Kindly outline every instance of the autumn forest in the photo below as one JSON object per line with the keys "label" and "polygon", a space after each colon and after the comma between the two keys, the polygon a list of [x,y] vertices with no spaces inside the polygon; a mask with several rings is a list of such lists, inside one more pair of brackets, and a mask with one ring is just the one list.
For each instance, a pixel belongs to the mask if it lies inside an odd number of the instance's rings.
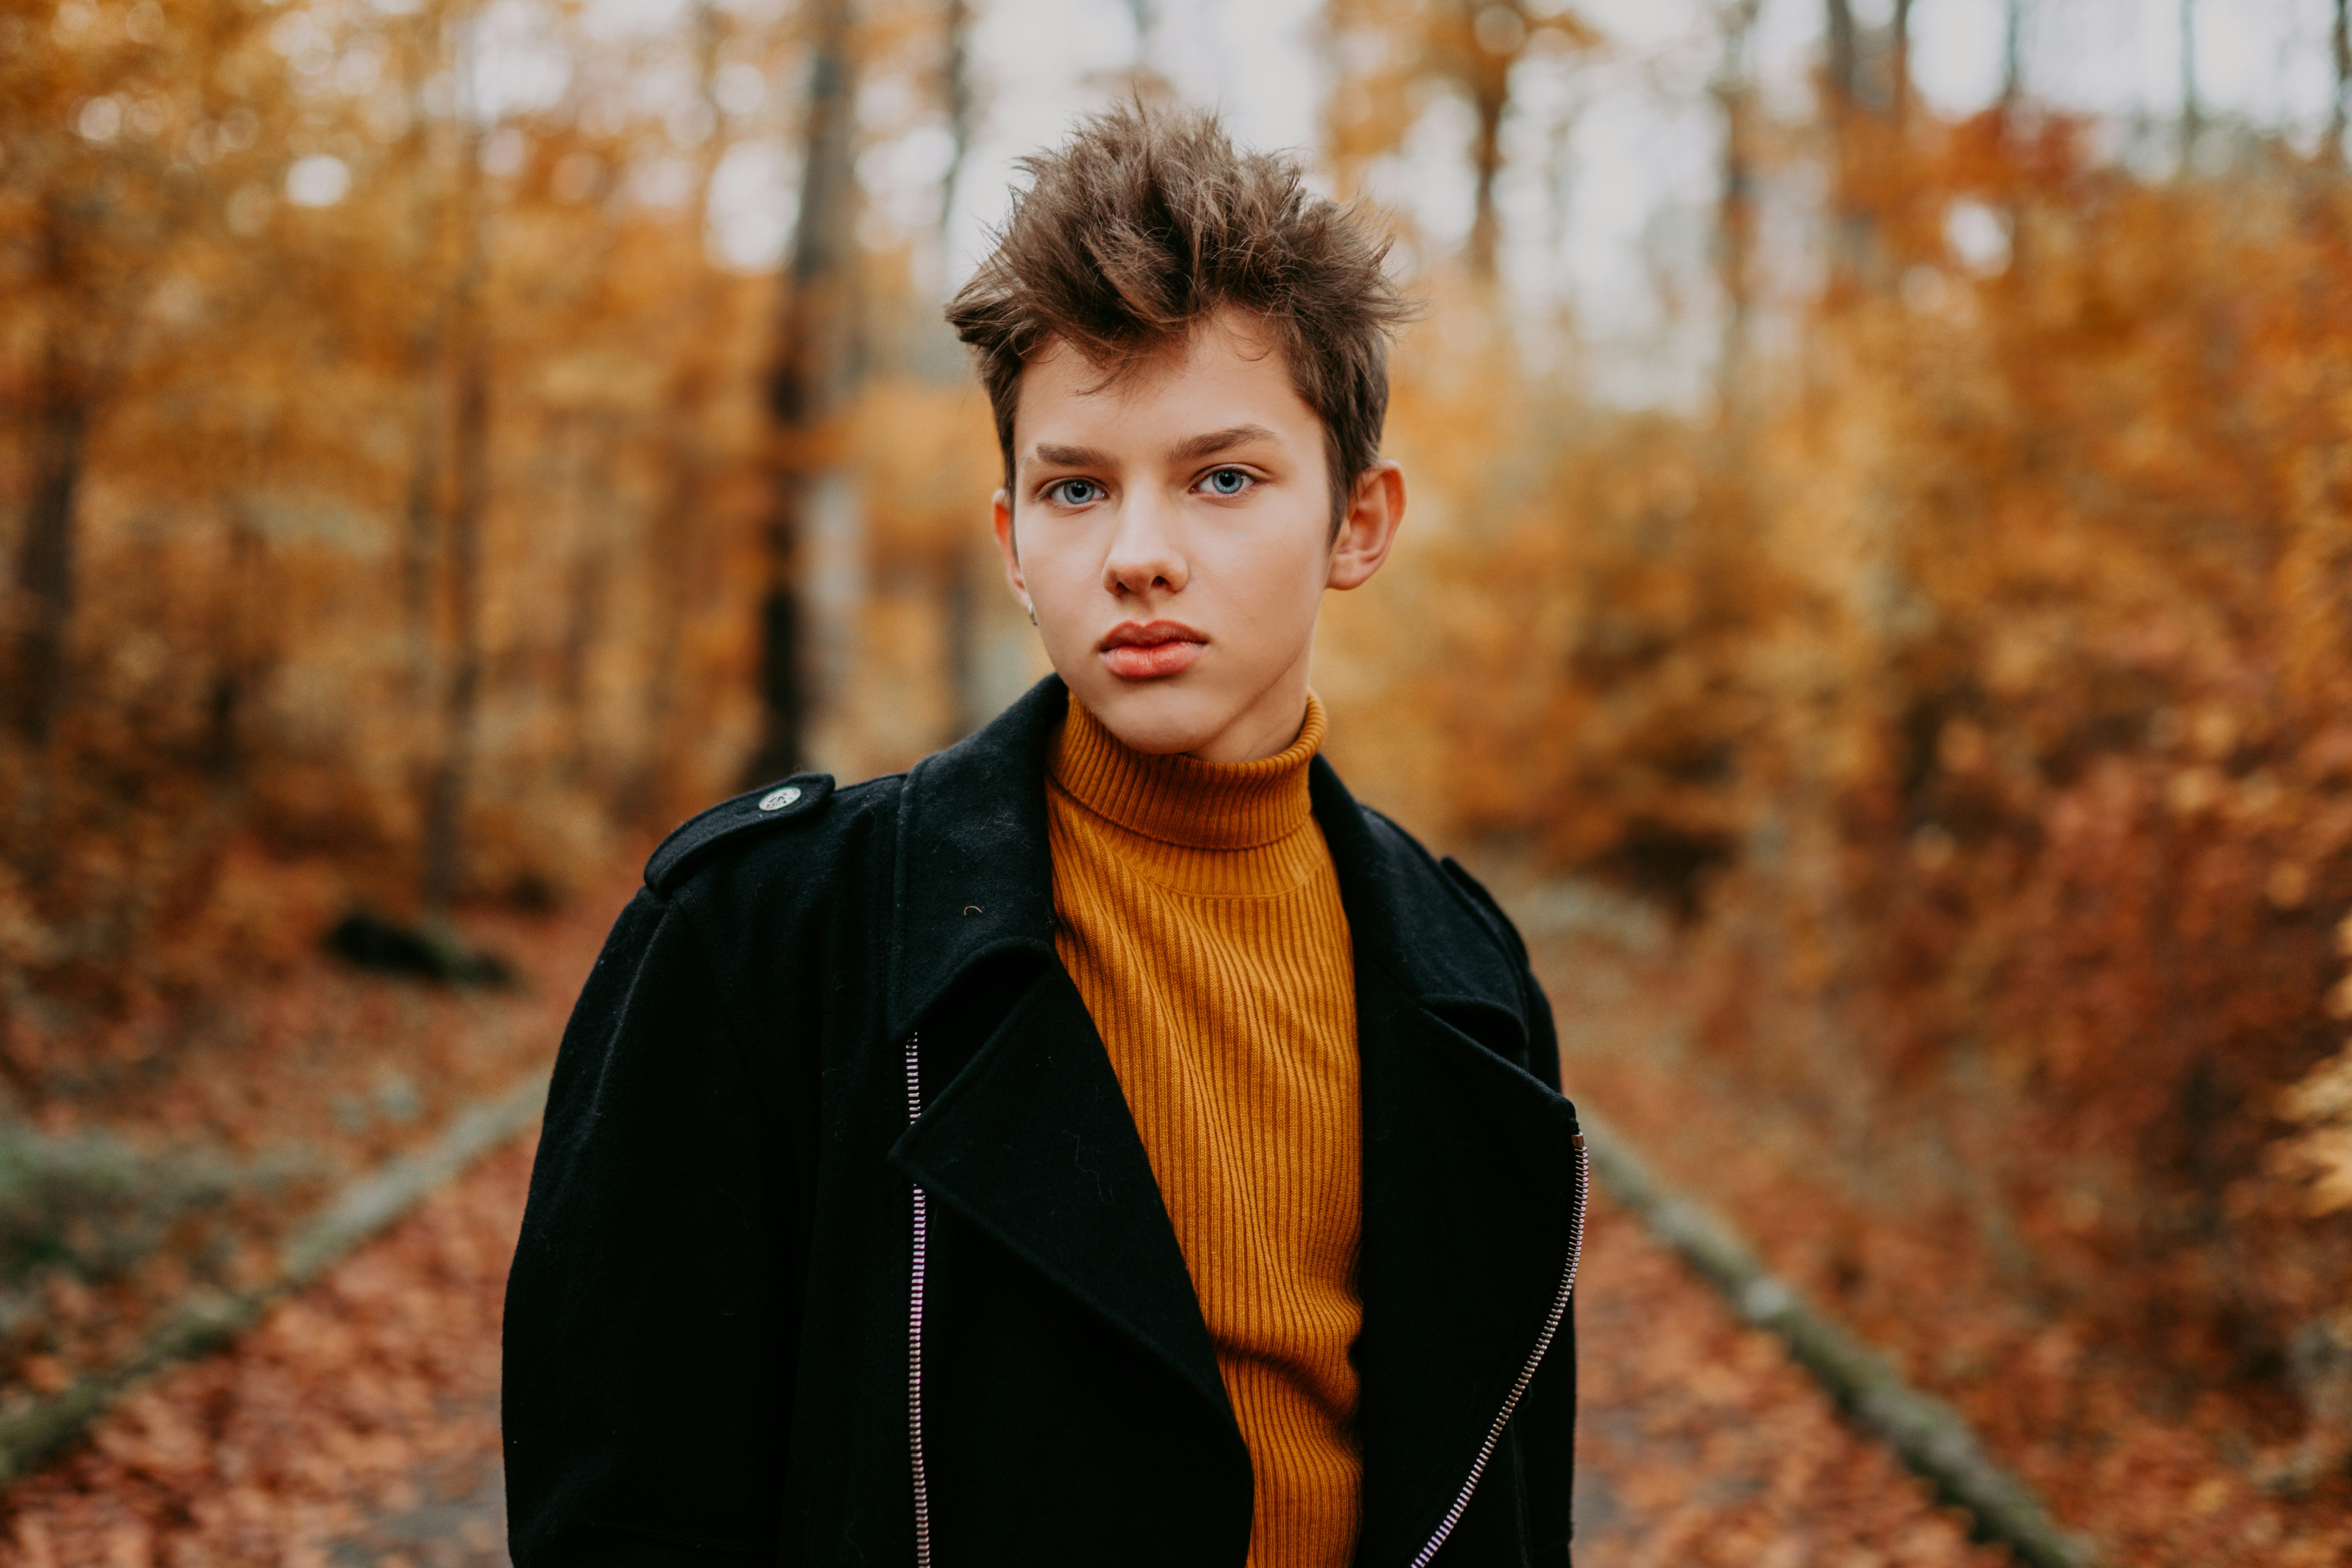
{"label": "autumn forest", "polygon": [[[1622,1211],[1623,1280],[1722,1317],[1704,1377],[1637,1335],[1591,1386],[1588,1563],[2331,1563],[2352,1552],[2352,34],[2344,0],[1691,0],[1670,26],[1549,0],[1331,0],[1299,5],[1294,108],[1318,184],[1381,211],[1423,315],[1397,345],[1388,442],[1414,494],[1396,562],[1326,612],[1316,663],[1334,760],[1363,795],[1477,868],[1520,923],[1559,1017],[1569,1091],[1624,1149],[1950,1415],[2054,1522],[2049,1557],[1940,1480],[1840,1459],[1715,1486],[1769,1400],[1820,1400],[1819,1443],[1878,1452],[1852,1392],[1781,1375],[1768,1311],[1716,1301]],[[569,1001],[652,843],[702,805],[790,772],[891,773],[979,725],[1045,669],[986,533],[997,460],[985,403],[939,311],[1004,200],[1010,0],[10,0],[0,5],[0,1534],[27,1563],[307,1562],[488,1440],[478,1395],[531,1104]],[[1628,81],[1672,100],[1697,149],[1688,199],[1657,207],[1606,289],[1564,282],[1595,191],[1661,184],[1640,146],[1605,167],[1580,132]],[[1174,0],[1071,0],[1116,65],[1067,49],[1073,105],[1200,98]],[[2044,89],[2069,48],[2126,52],[2121,17],[2178,53],[2171,100],[2126,113]],[[2231,16],[2268,17],[2305,97],[2252,109],[2200,88]],[[300,1266],[311,1221],[372,1173],[413,1173],[457,1139],[394,1228]],[[1972,102],[1929,89],[1961,29],[1990,64]],[[1648,1379],[1695,1405],[1684,1426],[1610,1403]],[[450,1537],[398,1560],[502,1563],[496,1542]],[[219,1414],[266,1384],[268,1418]],[[1917,1521],[1870,1522],[1901,1487]]]}

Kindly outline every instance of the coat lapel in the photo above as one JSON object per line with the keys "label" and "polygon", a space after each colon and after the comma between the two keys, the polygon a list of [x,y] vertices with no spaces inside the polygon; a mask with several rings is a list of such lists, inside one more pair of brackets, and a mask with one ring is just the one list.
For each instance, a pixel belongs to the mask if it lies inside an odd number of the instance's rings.
{"label": "coat lapel", "polygon": [[1058,963],[1045,965],[987,1042],[901,1139],[893,1155],[910,1178],[1160,1358],[1222,1413],[1230,1411],[1210,1340],[1174,1232],[1115,1073],[1075,984]]}
{"label": "coat lapel", "polygon": [[1576,1121],[1569,1103],[1507,1058],[1526,1049],[1517,973],[1447,879],[1394,827],[1355,805],[1332,773],[1318,765],[1317,812],[1331,847],[1355,942],[1363,1124],[1364,1204],[1360,1275],[1365,1318],[1357,1352],[1364,1482],[1360,1563],[1406,1564],[1428,1540],[1467,1480],[1483,1443],[1539,1339],[1572,1241]]}
{"label": "coat lapel", "polygon": [[1156,1355],[1232,1421],[1207,1329],[1143,1147],[1097,1031],[1052,945],[1052,873],[1043,781],[1046,746],[1066,710],[1066,689],[1049,677],[982,731],[919,765],[903,795],[898,834],[890,1033],[899,1041],[953,1006],[961,981],[1009,958],[1034,974],[966,1061],[945,1026],[940,1052],[925,1051],[923,1112],[892,1152],[909,1178]]}

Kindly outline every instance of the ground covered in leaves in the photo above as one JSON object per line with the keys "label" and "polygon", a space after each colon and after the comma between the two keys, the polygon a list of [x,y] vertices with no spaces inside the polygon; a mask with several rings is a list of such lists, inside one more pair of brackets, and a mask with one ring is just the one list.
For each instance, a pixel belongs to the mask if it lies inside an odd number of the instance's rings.
{"label": "ground covered in leaves", "polygon": [[2006,1552],[1969,1542],[1966,1516],[1936,1506],[1924,1487],[1886,1451],[1840,1419],[1821,1390],[1769,1335],[1741,1323],[1716,1294],[1604,1200],[1595,1213],[1578,1291],[1580,1415],[1577,1563],[1583,1568],[1994,1568],[2010,1561]]}
{"label": "ground covered in leaves", "polygon": [[[1814,1054],[1836,1048],[1817,1018],[1769,995],[1760,980],[1737,1001],[1750,1032],[1733,1051],[1716,1043],[1725,997],[1664,932],[1585,909],[1547,935],[1537,902],[1524,902],[1539,970],[1559,1017],[1570,1094],[1607,1118],[1664,1180],[1725,1215],[1780,1276],[1884,1352],[1910,1383],[1956,1405],[1997,1459],[2024,1479],[2104,1563],[2145,1568],[2314,1568],[2352,1562],[2352,1476],[2292,1477],[2297,1426],[2268,1380],[2248,1376],[2221,1349],[2187,1334],[2172,1342],[2093,1315],[2102,1278],[2112,1295],[2138,1291],[2165,1260],[2118,1253],[2071,1266],[2097,1271],[2072,1281],[2042,1237],[2002,1226],[2000,1208],[1981,1198],[1988,1159],[2030,1159],[2034,1151],[1958,1151],[1895,1101],[1863,1116],[1834,1101],[1791,1093],[1767,1071],[1776,1039]],[[1685,1346],[1632,1363],[1670,1369],[1685,1399],[1702,1400],[1734,1354]],[[1752,1424],[1727,1404],[1724,1419],[1697,1421],[1685,1440],[1717,1452],[1747,1443]],[[1588,1373],[1597,1451],[1610,1451],[1612,1368],[1603,1358]],[[1695,1545],[1626,1562],[1717,1562]],[[1596,1284],[1587,1311],[1603,1313],[1611,1287]],[[1767,1562],[1760,1547],[1721,1562]],[[1649,1330],[1661,1340],[1678,1331],[1664,1319]],[[1828,1550],[1795,1562],[1835,1563]]]}
{"label": "ground covered in leaves", "polygon": [[0,1536],[24,1568],[204,1568],[270,1564],[301,1568],[359,1563],[447,1568],[504,1563],[503,1518],[497,1489],[499,1328],[505,1276],[527,1183],[530,1150],[522,1144],[495,1153],[380,1240],[339,1266],[315,1289],[278,1306],[258,1329],[227,1352],[168,1373],[116,1408],[81,1445],[8,1493]]}
{"label": "ground covered in leaves", "polygon": [[[2191,1365],[2159,1369],[2045,1294],[2006,1287],[1966,1227],[1965,1190],[1923,1210],[1895,1177],[1874,1204],[1796,1119],[1749,1095],[1707,1048],[1702,994],[1677,980],[1681,960],[1663,933],[1580,917],[1577,935],[1529,929],[1560,1019],[1570,1092],[1617,1125],[1666,1177],[1732,1218],[1786,1277],[1885,1349],[1915,1383],[1949,1400],[2106,1563],[2298,1568],[2352,1557],[2352,1501],[2340,1479],[2299,1490],[2277,1485],[2278,1415]],[[502,1150],[222,1355],[174,1371],[134,1394],[70,1452],[0,1499],[0,1558],[29,1564],[493,1564],[504,1559],[496,1428],[497,1329],[502,1284],[527,1177],[528,1150]],[[1581,1384],[1579,1561],[1586,1568],[1997,1563],[1885,1450],[1844,1423],[1770,1338],[1749,1328],[1603,1197],[1578,1301]],[[304,1147],[330,1172],[358,1171],[428,1136],[455,1107],[542,1066],[610,911],[602,906],[507,929],[497,939],[527,977],[505,993],[447,993],[314,968],[286,995],[252,1002],[294,1022],[242,1037],[273,1050],[274,1073],[205,1090],[200,1041],[131,1131],[152,1147],[174,1129],[247,1153]],[[119,1348],[205,1265],[178,1230],[107,1284],[54,1264],[38,1275],[70,1307],[23,1321],[12,1377],[19,1400]],[[292,1216],[316,1184],[272,1188],[263,1221]],[[236,1239],[241,1268],[267,1266],[268,1225]],[[416,1106],[393,1115],[381,1085],[419,1083]],[[223,1207],[208,1222],[222,1235],[244,1211]]]}
{"label": "ground covered in leaves", "polygon": [[277,1246],[345,1183],[428,1141],[466,1108],[499,1095],[548,1065],[564,1016],[628,888],[617,885],[552,913],[529,914],[487,907],[466,917],[466,941],[499,956],[512,975],[500,986],[463,988],[362,972],[316,946],[289,950],[262,984],[225,986],[173,1012],[152,1006],[77,1031],[0,1028],[0,1419],[122,1359],[150,1330],[192,1296],[254,1288],[274,1276]]}
{"label": "ground covered in leaves", "polygon": [[[210,1564],[481,1568],[504,1563],[497,1426],[498,1328],[505,1271],[523,1199],[529,1149],[502,1150],[226,1352],[168,1374],[114,1411],[83,1445],[12,1491],[0,1513],[0,1540],[22,1568],[210,1568]],[[1582,1407],[1579,1561],[1582,1567],[1996,1568],[2001,1555],[1967,1542],[1963,1521],[1941,1508],[1879,1447],[1846,1426],[1769,1337],[1742,1326],[1703,1285],[1605,1204],[1596,1211],[1579,1304]]]}

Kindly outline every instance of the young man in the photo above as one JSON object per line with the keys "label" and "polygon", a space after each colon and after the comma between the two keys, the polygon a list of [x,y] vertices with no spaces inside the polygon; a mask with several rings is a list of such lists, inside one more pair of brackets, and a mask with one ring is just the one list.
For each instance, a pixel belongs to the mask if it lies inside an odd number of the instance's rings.
{"label": "young man", "polygon": [[1388,331],[1402,313],[1373,241],[1279,159],[1237,154],[1210,119],[1124,110],[1037,160],[994,253],[950,308],[990,391],[1007,472],[993,514],[1010,584],[1033,615],[1056,672],[982,731],[904,774],[851,787],[806,774],[711,809],[663,844],[583,992],[559,1058],[506,1313],[505,1427],[513,1556],[520,1568],[764,1560],[813,1564],[1144,1564],[1324,1568],[1567,1563],[1574,1378],[1568,1309],[1583,1223],[1585,1165],[1546,1005],[1512,928],[1473,879],[1351,798],[1318,752],[1326,720],[1307,684],[1310,638],[1323,590],[1360,585],[1384,561],[1405,506],[1398,468],[1379,458]]}

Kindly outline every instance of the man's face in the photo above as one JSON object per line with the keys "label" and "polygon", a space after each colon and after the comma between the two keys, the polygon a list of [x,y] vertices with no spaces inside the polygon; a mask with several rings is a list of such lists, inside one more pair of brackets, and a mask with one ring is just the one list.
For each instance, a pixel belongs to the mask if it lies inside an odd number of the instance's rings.
{"label": "man's face", "polygon": [[1311,636],[1324,589],[1356,587],[1384,560],[1403,507],[1403,482],[1393,463],[1379,463],[1355,485],[1339,533],[1333,532],[1322,423],[1293,387],[1282,353],[1246,315],[1221,311],[1167,357],[1118,380],[1066,346],[1050,346],[1024,369],[1014,416],[1014,487],[995,496],[994,526],[1013,590],[1033,608],[1050,660],[1078,700],[1125,743],[1150,753],[1184,752],[1219,763],[1271,755],[1294,740],[1305,710]]}

